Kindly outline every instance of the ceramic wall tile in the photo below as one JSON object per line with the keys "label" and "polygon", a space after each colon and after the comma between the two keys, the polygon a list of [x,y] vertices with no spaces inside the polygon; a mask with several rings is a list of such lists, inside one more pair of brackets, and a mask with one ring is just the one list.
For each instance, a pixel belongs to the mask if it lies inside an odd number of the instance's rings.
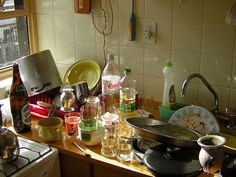
{"label": "ceramic wall tile", "polygon": [[63,77],[68,68],[72,65],[68,64],[61,64],[57,63],[56,65],[62,80],[63,80]]}
{"label": "ceramic wall tile", "polygon": [[[214,105],[215,105],[215,102],[213,94],[203,85],[201,83],[200,90],[200,105],[208,109],[208,110],[212,110]],[[225,107],[228,107],[229,102],[230,90],[229,88],[213,86],[213,88],[216,92],[218,96],[219,100],[219,108],[220,112],[223,112],[225,109]]]}
{"label": "ceramic wall tile", "polygon": [[236,89],[231,89],[230,97],[230,101],[229,106],[230,108],[234,108],[236,111]]}
{"label": "ceramic wall tile", "polygon": [[205,13],[204,20],[206,21],[223,22],[225,21],[225,18],[229,9],[231,8],[234,1],[235,0],[205,0],[205,10],[204,15]]}
{"label": "ceramic wall tile", "polygon": [[155,22],[157,27],[156,32],[156,37],[155,46],[159,49],[164,50],[162,49],[166,50],[170,50],[171,48],[171,42],[172,38],[171,40],[172,32],[171,28],[172,26],[172,22],[169,20],[154,20],[151,22]]}
{"label": "ceramic wall tile", "polygon": [[120,49],[120,54],[119,52],[120,58],[120,65],[121,69],[125,68],[126,67],[130,67],[132,68],[132,72],[138,74],[143,74],[143,49],[138,47],[121,46]]}
{"label": "ceramic wall tile", "polygon": [[74,0],[53,0],[54,12],[55,15],[62,14],[72,14],[74,11]]}
{"label": "ceramic wall tile", "polygon": [[204,0],[188,0],[181,4],[179,0],[173,0],[173,19],[176,20],[180,20],[197,21],[202,21],[203,17],[204,7]]}
{"label": "ceramic wall tile", "polygon": [[[93,13],[93,15],[97,17],[100,16],[98,17],[103,17],[104,15],[104,11],[102,10],[101,10],[100,6],[104,9],[105,9],[105,14],[107,17],[112,16],[112,12],[113,14],[114,17],[118,17],[119,11],[118,13],[119,5],[119,0],[91,0],[91,13]],[[112,10],[111,12],[111,7],[112,5]],[[101,1],[101,5],[100,3]],[[111,6],[110,5],[111,2]]]}
{"label": "ceramic wall tile", "polygon": [[208,81],[210,83],[214,85],[217,85],[221,86],[230,87],[230,81],[232,65],[233,64],[232,57],[230,56],[204,55],[202,57],[201,69],[201,73]]}
{"label": "ceramic wall tile", "polygon": [[191,74],[195,73],[199,73],[200,71],[201,55],[200,53],[196,53],[180,52],[173,52],[172,54],[173,66],[175,70],[175,78],[179,80],[183,80],[185,79]]}
{"label": "ceramic wall tile", "polygon": [[235,33],[235,29],[233,26],[227,25],[223,23],[219,23],[209,22],[210,23],[205,23],[203,27],[203,41],[202,52],[206,54],[225,55],[233,55],[234,43]]}
{"label": "ceramic wall tile", "polygon": [[[75,39],[74,26],[74,15],[69,14],[68,16],[67,14],[63,15],[59,14],[54,16],[55,25],[55,29],[56,39],[63,40],[73,40]],[[66,26],[71,26],[67,28],[65,28],[63,27]]]}
{"label": "ceramic wall tile", "polygon": [[41,14],[42,16],[42,14],[47,15],[45,14],[50,15],[54,14],[53,13],[53,0],[40,0],[35,1],[36,5],[36,10],[37,14]]}
{"label": "ceramic wall tile", "polygon": [[163,71],[162,73],[164,63],[165,63],[168,58],[170,58],[170,51],[166,50],[167,51],[161,50],[160,50],[153,48],[145,48],[144,51],[144,75],[148,75],[156,77],[156,76],[161,77],[163,77]]}
{"label": "ceramic wall tile", "polygon": [[182,103],[190,105],[199,105],[199,84],[195,82],[192,82],[187,86],[186,91],[184,96],[181,96],[182,88],[182,87],[184,80],[183,81],[175,80],[175,86],[176,98],[176,102],[178,103]]}
{"label": "ceramic wall tile", "polygon": [[[129,18],[131,13],[132,5],[132,1],[130,0],[119,0],[119,16],[122,18]],[[144,14],[145,0],[134,0],[134,13],[136,18],[143,18],[144,16]]]}
{"label": "ceramic wall tile", "polygon": [[[106,25],[106,30],[104,32],[106,37],[105,38],[106,43],[113,44],[118,44],[118,18],[116,18],[114,17],[113,21],[113,25]],[[96,17],[95,19],[98,31],[97,29],[96,32],[96,42],[100,43],[105,41],[104,40],[103,30],[105,27],[105,23],[104,18],[100,17]]]}
{"label": "ceramic wall tile", "polygon": [[236,86],[236,56],[234,56],[233,59],[232,73],[231,80],[231,84],[232,88],[234,88],[235,90]]}
{"label": "ceramic wall tile", "polygon": [[173,41],[172,45],[172,49],[177,51],[194,52],[199,52],[201,51],[202,33],[202,24],[198,22],[180,21],[174,21],[173,24],[173,32],[172,41]]}
{"label": "ceramic wall tile", "polygon": [[[235,0],[184,0],[182,4],[180,0],[135,0],[135,11],[137,26],[136,41],[127,41],[128,24],[131,8],[131,0],[101,0],[102,6],[105,10],[106,15],[107,27],[111,22],[111,10],[109,4],[111,2],[113,11],[114,23],[114,29],[112,35],[107,37],[107,43],[103,49],[103,38],[94,28],[92,17],[94,17],[95,22],[98,27],[102,27],[104,23],[103,13],[99,6],[100,0],[91,0],[92,8],[90,14],[80,14],[74,13],[74,9],[73,0],[41,0],[36,2],[38,30],[39,46],[40,50],[50,49],[57,64],[65,68],[80,59],[86,57],[96,60],[103,69],[105,62],[104,53],[113,53],[121,72],[124,67],[130,65],[133,69],[133,73],[139,82],[138,87],[140,94],[148,94],[149,92],[154,95],[161,101],[164,83],[162,72],[163,63],[167,57],[170,57],[174,65],[176,72],[175,78],[177,99],[186,103],[202,105],[211,108],[213,103],[213,97],[203,85],[199,79],[193,79],[188,87],[186,98],[181,98],[179,94],[183,80],[192,73],[201,73],[213,86],[219,92],[220,106],[231,105],[235,104],[236,74],[236,42],[235,27],[224,23],[224,20],[227,12]],[[143,24],[148,21],[157,23],[156,40],[156,44],[148,44],[143,42]],[[200,92],[199,84],[202,84],[202,91]]]}
{"label": "ceramic wall tile", "polygon": [[172,17],[172,4],[173,6],[172,0],[146,0],[145,3],[145,18],[149,18],[154,19],[152,18],[165,19],[171,19]]}
{"label": "ceramic wall tile", "polygon": [[81,15],[76,14],[74,17],[75,21],[75,41],[78,42],[95,42],[96,37],[95,36],[95,31],[94,26],[92,22],[91,17],[87,15]]}
{"label": "ceramic wall tile", "polygon": [[80,59],[87,59],[96,60],[97,56],[96,58],[96,47],[95,43],[85,42],[79,42],[77,43],[76,44],[76,61]]}
{"label": "ceramic wall tile", "polygon": [[75,45],[73,41],[68,41],[56,40],[56,47],[57,57],[56,62],[62,64],[73,64],[75,61]]}
{"label": "ceramic wall tile", "polygon": [[50,37],[50,39],[46,38],[39,38],[39,51],[46,50],[48,50],[49,49],[55,61],[57,57],[56,50],[56,42],[55,38],[51,39]]}
{"label": "ceramic wall tile", "polygon": [[148,76],[144,76],[144,88],[143,95],[151,95],[158,100],[162,100],[163,90],[163,86],[164,82],[163,78]]}
{"label": "ceramic wall tile", "polygon": [[[119,53],[118,45],[112,44],[106,45],[104,49],[103,43],[98,43],[96,47],[97,51],[97,62],[100,64],[101,68],[104,68],[105,64],[107,60],[107,54],[110,53],[114,55],[116,64],[117,64],[120,69]],[[105,48],[105,52],[104,54],[104,50]]]}
{"label": "ceramic wall tile", "polygon": [[38,33],[38,37],[43,38],[55,38],[55,34],[54,21],[54,16],[52,15],[37,15],[37,21]]}

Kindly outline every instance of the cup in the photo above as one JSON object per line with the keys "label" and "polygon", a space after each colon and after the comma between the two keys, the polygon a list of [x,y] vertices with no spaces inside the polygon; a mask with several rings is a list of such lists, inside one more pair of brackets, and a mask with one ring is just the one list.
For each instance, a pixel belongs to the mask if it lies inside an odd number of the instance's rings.
{"label": "cup", "polygon": [[132,135],[131,131],[131,127],[125,126],[123,125],[122,127],[118,127],[117,132],[117,145],[116,152],[117,158],[121,161],[132,161],[133,157],[132,141],[131,140]]}
{"label": "cup", "polygon": [[67,135],[72,136],[77,136],[78,134],[78,127],[80,120],[80,113],[78,112],[69,112],[71,113],[66,113],[64,117],[65,117],[65,124]]}
{"label": "cup", "polygon": [[40,137],[46,141],[50,141],[49,142],[53,141],[60,140],[61,136],[62,128],[62,124],[63,122],[61,118],[57,117],[51,117],[49,118],[45,118],[38,121],[38,132]]}
{"label": "cup", "polygon": [[203,168],[203,170],[205,173],[213,175],[215,173],[219,170],[221,169],[223,163],[224,157],[223,145],[226,143],[226,139],[224,137],[217,135],[205,135],[207,136],[200,137],[197,141],[197,142],[201,148],[199,155],[199,161]]}

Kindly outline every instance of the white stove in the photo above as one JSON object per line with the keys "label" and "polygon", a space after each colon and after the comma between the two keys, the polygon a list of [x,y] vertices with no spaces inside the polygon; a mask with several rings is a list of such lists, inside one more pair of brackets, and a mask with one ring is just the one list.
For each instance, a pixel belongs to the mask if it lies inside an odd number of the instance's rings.
{"label": "white stove", "polygon": [[49,146],[50,145],[40,143],[19,137],[18,138],[20,146],[20,153],[18,157],[10,162],[2,164],[0,164],[0,177],[10,177],[8,176],[15,177],[60,177],[60,170],[59,163],[58,150]]}

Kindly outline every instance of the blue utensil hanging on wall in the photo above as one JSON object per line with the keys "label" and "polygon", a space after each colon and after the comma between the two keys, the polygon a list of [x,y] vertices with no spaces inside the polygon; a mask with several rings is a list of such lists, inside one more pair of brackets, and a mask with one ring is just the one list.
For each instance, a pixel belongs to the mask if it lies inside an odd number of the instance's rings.
{"label": "blue utensil hanging on wall", "polygon": [[130,17],[128,27],[128,40],[131,41],[135,41],[136,33],[136,18],[134,12],[134,0],[132,0],[132,8]]}

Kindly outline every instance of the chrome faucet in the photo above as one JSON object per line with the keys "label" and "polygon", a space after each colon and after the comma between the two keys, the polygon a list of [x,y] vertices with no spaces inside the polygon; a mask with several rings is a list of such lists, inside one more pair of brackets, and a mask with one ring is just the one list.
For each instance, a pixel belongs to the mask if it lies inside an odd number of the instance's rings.
{"label": "chrome faucet", "polygon": [[181,95],[183,98],[186,94],[186,89],[188,85],[191,80],[192,79],[196,77],[200,79],[203,83],[210,91],[213,95],[214,96],[215,104],[213,107],[213,111],[212,111],[214,115],[217,115],[219,112],[219,105],[218,96],[216,92],[208,82],[201,74],[195,73],[193,74],[191,74],[183,83],[182,88]]}

